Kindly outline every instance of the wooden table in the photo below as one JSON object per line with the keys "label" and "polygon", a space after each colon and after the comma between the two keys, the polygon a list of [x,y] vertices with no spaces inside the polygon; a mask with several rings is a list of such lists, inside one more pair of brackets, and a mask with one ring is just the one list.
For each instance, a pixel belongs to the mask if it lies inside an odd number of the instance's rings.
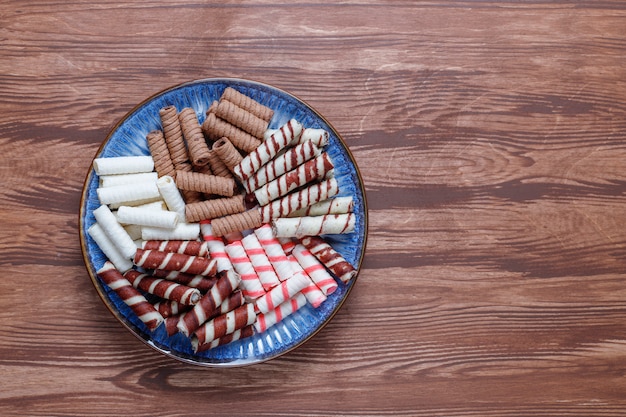
{"label": "wooden table", "polygon": [[[39,2],[13,1],[0,3],[0,229],[0,415],[269,416],[483,416],[626,416],[626,2],[545,2],[290,2],[281,6],[270,2]],[[83,265],[78,232],[78,209],[83,182],[98,147],[114,124],[139,101],[171,85],[206,77],[240,77],[268,83],[296,94],[324,114],[343,136],[358,163],[367,191],[370,227],[364,263],[353,292],[333,321],[311,340],[288,355],[259,365],[234,369],[206,369],[176,362],[146,347],[117,322],[98,297]]]}

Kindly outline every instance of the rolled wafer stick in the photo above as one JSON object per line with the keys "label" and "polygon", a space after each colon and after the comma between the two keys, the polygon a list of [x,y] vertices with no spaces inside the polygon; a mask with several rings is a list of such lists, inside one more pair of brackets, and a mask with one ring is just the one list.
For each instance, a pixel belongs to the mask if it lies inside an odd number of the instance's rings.
{"label": "rolled wafer stick", "polygon": [[265,224],[260,227],[255,229],[254,232],[268,259],[274,269],[279,281],[284,281],[293,275],[293,271],[289,260],[281,244],[274,235],[271,227],[269,224]]}
{"label": "rolled wafer stick", "polygon": [[195,111],[191,107],[186,107],[179,112],[179,119],[183,135],[186,141],[190,160],[192,165],[201,167],[207,165],[209,160],[209,149],[205,139]]}
{"label": "rolled wafer stick", "polygon": [[183,254],[153,250],[136,249],[134,260],[135,265],[148,269],[162,269],[172,271],[176,271],[199,275],[210,276],[214,275],[216,270],[216,261],[205,257],[193,256]]}
{"label": "rolled wafer stick", "polygon": [[184,305],[172,300],[160,300],[153,304],[154,308],[166,319],[169,317],[175,316],[180,314],[191,309],[193,307],[189,305]]}
{"label": "rolled wafer stick", "polygon": [[262,224],[260,211],[256,209],[252,209],[247,211],[213,219],[212,222],[213,234],[217,236],[223,236],[234,232],[247,230],[256,228]]}
{"label": "rolled wafer stick", "polygon": [[[276,237],[279,242],[280,242],[281,246],[286,254],[289,255],[292,253],[293,249],[297,243],[290,237]],[[274,234],[273,230],[272,229],[272,234]]]}
{"label": "rolled wafer stick", "polygon": [[248,325],[241,329],[236,330],[232,333],[223,336],[208,343],[197,346],[196,351],[197,353],[201,352],[239,340],[252,336],[254,333],[254,329],[253,325]]}
{"label": "rolled wafer stick", "polygon": [[188,287],[197,288],[200,292],[205,293],[213,287],[218,280],[217,276],[207,276],[183,273],[178,271],[170,271],[157,269],[152,271],[153,276],[162,278],[177,282]]}
{"label": "rolled wafer stick", "polygon": [[107,187],[119,185],[134,184],[148,182],[156,182],[158,179],[158,172],[145,172],[141,173],[127,174],[105,175],[99,177],[99,187]]}
{"label": "rolled wafer stick", "polygon": [[312,236],[328,234],[342,234],[354,232],[356,218],[354,213],[347,213],[345,214],[338,214],[319,216],[296,217],[290,218],[279,218],[272,220],[272,227],[276,236],[301,238],[307,236]]}
{"label": "rolled wafer stick", "polygon": [[296,244],[292,253],[293,255],[304,270],[311,278],[314,282],[327,297],[329,295],[338,289],[338,285],[334,279],[327,271],[324,266],[306,247],[301,244]]}
{"label": "rolled wafer stick", "polygon": [[213,146],[210,150],[209,155],[209,162],[207,166],[210,167],[213,174],[214,175],[221,177],[229,178],[233,178],[233,174],[229,168],[224,162],[214,148],[214,143]]}
{"label": "rolled wafer stick", "polygon": [[241,243],[253,267],[259,278],[264,290],[268,291],[280,284],[280,281],[275,270],[259,240],[255,233],[252,233],[242,239],[241,238]]}
{"label": "rolled wafer stick", "polygon": [[209,112],[205,120],[202,125],[202,130],[206,136],[213,140],[218,140],[223,137],[228,137],[234,146],[246,153],[250,153],[259,146],[262,142],[260,139],[219,118],[214,113]]}
{"label": "rolled wafer stick", "polygon": [[108,259],[109,261],[113,263],[116,268],[123,273],[133,267],[133,265],[130,259],[122,255],[118,248],[110,239],[106,234],[100,225],[97,222],[88,228],[88,233],[93,239]]}
{"label": "rolled wafer stick", "polygon": [[214,194],[222,196],[231,197],[233,196],[236,185],[234,179],[230,178],[221,177],[214,175],[204,174],[196,172],[192,172],[178,171],[175,180],[177,187],[183,190],[194,191],[209,194]]}
{"label": "rolled wafer stick", "polygon": [[138,290],[134,288],[131,284],[115,267],[111,262],[106,261],[102,267],[97,272],[97,276],[101,278],[103,282],[117,294],[126,305],[128,305],[137,316],[147,327],[151,331],[155,330],[162,323],[164,319],[160,313],[146,299]]}
{"label": "rolled wafer stick", "polygon": [[356,269],[324,239],[318,236],[309,236],[311,237],[306,237],[301,240],[302,245],[305,247],[323,264],[337,277],[344,283],[348,282],[357,275]]}
{"label": "rolled wafer stick", "polygon": [[188,153],[178,115],[178,111],[175,106],[172,105],[159,109],[159,115],[165,140],[169,151],[172,162],[176,169],[178,170],[180,165],[186,163],[189,159]]}
{"label": "rolled wafer stick", "polygon": [[275,325],[304,306],[307,302],[306,298],[302,293],[298,293],[292,298],[282,303],[275,309],[267,313],[257,315],[256,321],[254,324],[255,330],[260,333]]}
{"label": "rolled wafer stick", "polygon": [[196,330],[200,325],[206,321],[208,316],[238,287],[241,280],[239,274],[232,270],[228,270],[223,273],[211,290],[204,295],[194,307],[194,308],[185,314],[177,324],[179,331],[188,336]]}
{"label": "rolled wafer stick", "polygon": [[353,196],[346,196],[344,197],[337,197],[325,200],[311,205],[291,213],[286,217],[320,216],[330,214],[344,214],[353,212],[354,208]]}
{"label": "rolled wafer stick", "polygon": [[296,258],[291,253],[288,257],[294,272],[294,274],[301,274],[305,276],[308,280],[308,285],[301,291],[305,296],[308,302],[315,308],[319,307],[325,300],[326,302],[327,297],[322,291],[315,283],[309,275],[304,270]]}
{"label": "rolled wafer stick", "polygon": [[126,174],[151,172],[154,168],[154,159],[150,156],[145,156],[129,156],[105,157],[95,158],[93,161],[93,167],[97,175],[105,175]]}
{"label": "rolled wafer stick", "polygon": [[207,321],[218,316],[225,314],[241,306],[245,303],[245,298],[242,292],[238,290],[234,290],[214,311],[207,316]]}
{"label": "rolled wafer stick", "polygon": [[255,308],[262,313],[266,313],[274,309],[285,301],[293,297],[298,293],[310,285],[310,279],[303,274],[297,273],[290,278],[282,282],[278,285],[259,298],[254,302]]}
{"label": "rolled wafer stick", "polygon": [[203,324],[199,328],[194,331],[191,341],[194,351],[197,351],[198,346],[208,343],[225,335],[230,334],[237,330],[253,324],[257,318],[252,304],[247,303],[225,314],[218,316]]}
{"label": "rolled wafer stick", "polygon": [[200,227],[203,240],[206,241],[209,248],[211,258],[216,260],[217,264],[217,271],[220,272],[232,269],[232,264],[225,250],[225,245],[223,239],[213,233],[211,222],[210,220],[200,221]]}
{"label": "rolled wafer stick", "polygon": [[117,218],[120,223],[127,224],[134,224],[142,226],[160,227],[163,228],[171,229],[175,228],[180,218],[177,212],[165,210],[155,210],[148,208],[125,206],[120,206],[117,211]]}
{"label": "rolled wafer stick", "polygon": [[316,180],[323,179],[328,171],[333,169],[334,165],[326,152],[323,153],[275,179],[254,191],[254,194],[259,204],[263,206],[270,202],[286,195],[297,188],[302,187]]}
{"label": "rolled wafer stick", "polygon": [[107,206],[103,204],[92,212],[97,222],[109,239],[118,250],[121,255],[125,258],[131,259],[134,255],[137,248],[135,244],[124,228],[120,224],[115,216]]}
{"label": "rolled wafer stick", "polygon": [[[190,203],[204,200],[204,196],[202,192],[181,189],[181,193],[185,202]],[[176,185],[176,178],[180,172],[196,172],[190,162],[186,161],[176,166],[176,176],[173,177]],[[201,174],[211,175],[204,172]]]}
{"label": "rolled wafer stick", "polygon": [[227,87],[221,95],[220,99],[227,100],[244,109],[258,117],[268,122],[272,119],[274,112],[271,108],[263,105],[257,101],[231,87]]}
{"label": "rolled wafer stick", "polygon": [[171,336],[179,332],[178,323],[183,320],[184,316],[191,310],[187,310],[182,312],[165,318],[164,323],[167,335]]}
{"label": "rolled wafer stick", "polygon": [[250,178],[263,165],[271,160],[283,149],[292,143],[297,136],[301,133],[302,125],[293,118],[278,129],[278,131],[272,135],[246,156],[238,165],[232,169],[235,174],[242,182]]}
{"label": "rolled wafer stick", "polygon": [[175,172],[175,168],[170,155],[162,130],[153,130],[146,135],[146,139],[148,144],[149,150],[154,162],[154,168],[159,177],[164,176],[172,176]]}
{"label": "rolled wafer stick", "polygon": [[166,204],[169,210],[177,213],[181,222],[185,221],[185,201],[172,176],[168,175],[163,175],[156,182],[157,188],[159,192]]}
{"label": "rolled wafer stick", "polygon": [[174,301],[184,305],[194,305],[199,301],[201,294],[198,289],[190,287],[168,280],[151,276],[133,269],[131,269],[124,274],[124,277],[136,288],[164,299]]}
{"label": "rolled wafer stick", "polygon": [[142,227],[141,234],[142,240],[196,240],[199,236],[200,228],[198,223],[179,223],[172,229],[153,227]]}
{"label": "rolled wafer stick", "polygon": [[279,155],[264,165],[252,176],[245,181],[243,185],[247,192],[252,192],[271,181],[320,154],[323,151],[310,141],[309,141],[286,150],[283,154]]}
{"label": "rolled wafer stick", "polygon": [[299,210],[303,208],[335,196],[339,191],[338,183],[335,178],[331,178],[318,183],[312,184],[300,190],[297,190],[260,208],[262,223],[268,223],[274,219],[287,216],[294,211]]}
{"label": "rolled wafer stick", "polygon": [[303,143],[307,141],[310,141],[319,147],[325,147],[329,142],[329,133],[325,129],[319,128],[309,128],[311,127],[303,129],[301,134],[298,139],[297,143]]}
{"label": "rolled wafer stick", "polygon": [[121,206],[119,205],[137,205],[161,199],[161,196],[157,187],[156,182],[150,181],[146,182],[133,184],[123,184],[106,187],[100,187],[95,190],[101,204]]}
{"label": "rolled wafer stick", "polygon": [[247,301],[252,301],[260,297],[265,294],[265,291],[259,277],[246,253],[241,241],[237,241],[226,245],[225,249],[235,270],[241,276],[241,282],[240,284],[243,294]]}
{"label": "rolled wafer stick", "polygon": [[185,208],[185,217],[187,222],[197,222],[204,220],[220,217],[227,215],[244,212],[246,208],[243,195],[239,194],[232,197],[216,198],[198,202],[187,204]]}
{"label": "rolled wafer stick", "polygon": [[209,250],[207,242],[195,240],[151,240],[142,242],[142,249],[149,250],[156,250],[166,252],[182,253],[182,254],[205,257],[209,255]]}
{"label": "rolled wafer stick", "polygon": [[268,126],[268,122],[259,118],[252,113],[244,109],[225,99],[221,99],[214,111],[216,116],[236,126],[246,132],[257,138],[262,139],[264,133]]}
{"label": "rolled wafer stick", "polygon": [[214,143],[212,149],[231,172],[232,172],[233,168],[237,165],[242,161],[243,157],[227,137],[223,137]]}

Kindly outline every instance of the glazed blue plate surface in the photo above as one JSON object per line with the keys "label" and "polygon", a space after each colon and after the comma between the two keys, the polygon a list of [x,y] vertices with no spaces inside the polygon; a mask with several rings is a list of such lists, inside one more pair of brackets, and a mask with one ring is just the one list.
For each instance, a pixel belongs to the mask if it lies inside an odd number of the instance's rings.
{"label": "glazed blue plate surface", "polygon": [[[159,109],[173,104],[179,111],[188,106],[195,110],[201,124],[204,120],[206,111],[212,102],[218,99],[226,87],[232,87],[274,110],[274,115],[269,127],[278,128],[292,118],[302,123],[304,127],[323,128],[329,132],[330,142],[326,149],[335,166],[335,176],[339,182],[340,196],[352,196],[355,204],[356,222],[355,231],[349,234],[324,236],[328,242],[358,270],[361,265],[367,239],[367,207],[361,177],[353,157],[338,133],[316,110],[289,93],[268,85],[241,79],[203,79],[179,85],[161,92],[144,101],[127,114],[112,130],[104,141],[94,158],[122,156],[150,155],[145,135],[154,129],[161,129]],[[283,355],[308,340],[328,322],[340,308],[356,282],[356,277],[346,285],[339,281],[339,288],[317,309],[308,304],[265,332],[200,353],[193,352],[189,339],[181,334],[168,336],[163,325],[153,332],[149,331],[126,304],[97,277],[96,272],[107,259],[86,231],[95,221],[92,211],[100,206],[96,191],[100,180],[92,168],[87,175],[81,200],[80,215],[80,233],[81,245],[87,270],[98,293],[107,307],[122,324],[142,341],[161,353],[181,361],[206,366],[243,366],[261,362]]]}

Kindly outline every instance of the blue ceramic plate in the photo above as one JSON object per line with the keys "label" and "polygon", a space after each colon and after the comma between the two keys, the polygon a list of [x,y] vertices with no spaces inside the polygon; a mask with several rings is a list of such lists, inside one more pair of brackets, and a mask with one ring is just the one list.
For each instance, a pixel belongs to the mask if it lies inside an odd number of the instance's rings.
{"label": "blue ceramic plate", "polygon": [[[169,105],[175,105],[179,111],[186,107],[192,107],[196,112],[200,122],[204,121],[206,111],[211,102],[219,98],[226,87],[232,87],[273,109],[275,113],[269,127],[276,129],[294,117],[306,127],[326,129],[330,135],[330,142],[326,150],[333,161],[340,189],[340,196],[353,196],[357,218],[355,231],[349,234],[325,236],[331,245],[359,270],[361,265],[367,237],[367,207],[361,177],[353,157],[338,133],[316,110],[294,96],[279,89],[261,83],[238,79],[204,79],[178,85],[161,92],[144,101],[127,114],[112,130],[104,141],[94,158],[136,155],[149,155],[146,134],[155,129],[160,129],[159,109]],[[337,312],[355,284],[356,278],[346,285],[339,282],[339,288],[317,310],[308,304],[298,311],[263,333],[200,353],[194,353],[188,338],[180,333],[169,338],[163,326],[151,333],[126,305],[97,277],[96,272],[103,264],[106,258],[86,231],[95,221],[92,211],[100,205],[96,192],[99,177],[91,169],[86,178],[81,200],[80,215],[80,237],[84,260],[91,279],[100,297],[115,317],[136,336],[157,351],[181,361],[204,366],[242,366],[261,362],[280,356],[304,343],[323,327]]]}

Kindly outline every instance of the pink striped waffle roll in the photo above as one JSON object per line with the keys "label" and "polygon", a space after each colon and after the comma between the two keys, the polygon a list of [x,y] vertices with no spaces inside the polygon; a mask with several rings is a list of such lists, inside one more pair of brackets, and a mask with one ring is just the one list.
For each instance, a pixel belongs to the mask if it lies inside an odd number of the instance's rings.
{"label": "pink striped waffle roll", "polygon": [[290,278],[284,281],[278,286],[274,288],[263,296],[255,300],[255,309],[262,313],[266,313],[274,309],[285,301],[293,297],[298,293],[310,285],[310,279],[302,273],[296,273]]}
{"label": "pink striped waffle roll", "polygon": [[247,155],[243,159],[239,164],[233,167],[233,171],[242,183],[252,176],[262,166],[271,160],[283,149],[292,143],[301,133],[303,126],[296,119],[291,119],[267,139]]}
{"label": "pink striped waffle roll", "polygon": [[134,258],[135,265],[148,269],[162,269],[172,271],[176,271],[199,275],[210,276],[215,275],[217,265],[215,260],[207,258],[176,253],[153,250],[149,250],[137,249]]}
{"label": "pink striped waffle roll", "polygon": [[97,276],[122,299],[124,303],[128,305],[137,316],[147,327],[151,331],[155,330],[163,322],[164,318],[144,296],[136,289],[132,285],[115,267],[110,261],[106,261],[103,266],[97,272]]}
{"label": "pink striped waffle roll", "polygon": [[224,247],[227,253],[235,270],[241,277],[241,283],[240,285],[245,298],[249,301],[252,301],[265,294],[262,284],[251,262],[246,253],[241,241],[236,241]]}
{"label": "pink striped waffle roll", "polygon": [[316,257],[305,247],[301,244],[297,244],[294,248],[293,255],[304,270],[311,278],[314,282],[326,296],[330,295],[338,288],[338,284]]}
{"label": "pink striped waffle roll", "polygon": [[197,351],[198,346],[209,343],[214,340],[224,336],[254,323],[256,319],[256,315],[253,304],[246,303],[232,311],[214,318],[200,326],[193,334],[191,341],[194,351]]}
{"label": "pink striped waffle roll", "polygon": [[256,236],[275,272],[280,282],[290,278],[293,274],[291,264],[281,244],[274,235],[271,227],[269,224],[265,224],[254,230]]}
{"label": "pink striped waffle roll", "polygon": [[145,250],[156,250],[166,252],[180,253],[188,255],[205,257],[209,255],[209,251],[207,243],[202,241],[178,240],[149,240],[142,243],[142,248]]}
{"label": "pink striped waffle roll", "polygon": [[242,239],[241,242],[247,255],[254,268],[265,291],[268,291],[281,283],[265,251],[255,233],[252,233]]}
{"label": "pink striped waffle roll", "polygon": [[301,291],[305,296],[308,302],[315,308],[319,307],[323,302],[327,300],[327,297],[314,282],[311,277],[307,274],[294,256],[291,253],[288,257],[292,267],[294,274],[301,274],[305,276],[308,280],[308,285]]}
{"label": "pink striped waffle roll", "polygon": [[[293,249],[297,243],[296,241],[289,237],[276,237],[277,239],[280,243],[284,251],[288,256],[292,253]],[[273,230],[272,233],[274,233]]]}
{"label": "pink striped waffle roll", "polygon": [[338,183],[334,177],[320,182],[312,184],[300,190],[297,190],[260,208],[261,214],[261,219],[262,223],[268,223],[274,219],[287,216],[294,211],[299,210],[305,207],[330,198],[334,196],[339,192]]}
{"label": "pink striped waffle roll", "polygon": [[239,329],[235,330],[234,332],[223,336],[208,343],[202,345],[198,345],[196,352],[201,352],[239,340],[252,336],[254,333],[254,325],[249,325]]}
{"label": "pink striped waffle roll", "polygon": [[329,244],[322,238],[318,236],[310,236],[302,239],[301,242],[308,250],[338,278],[343,282],[346,283],[357,275],[356,269],[340,254]]}
{"label": "pink striped waffle roll", "polygon": [[153,304],[154,308],[166,319],[170,317],[178,315],[189,310],[193,307],[189,305],[184,305],[172,300],[160,300]]}
{"label": "pink striped waffle roll", "polygon": [[200,227],[203,240],[207,242],[211,258],[215,260],[217,264],[217,271],[220,272],[227,270],[232,269],[232,264],[225,250],[225,244],[222,238],[214,235],[212,231],[212,228],[210,220],[205,220],[200,222]]}
{"label": "pink striped waffle roll", "polygon": [[298,293],[292,298],[284,302],[270,312],[258,315],[255,323],[254,324],[255,330],[260,333],[263,332],[281,321],[286,317],[292,314],[301,308],[306,304],[306,298],[302,293]]}
{"label": "pink striped waffle roll", "polygon": [[211,314],[233,293],[238,286],[241,280],[240,276],[234,271],[230,270],[222,273],[220,278],[210,291],[202,297],[192,310],[187,313],[177,324],[179,331],[188,336],[196,330],[200,325],[204,323]]}
{"label": "pink striped waffle roll", "polygon": [[152,275],[156,277],[167,279],[189,287],[196,288],[201,292],[205,293],[211,289],[218,279],[217,276],[211,276],[209,277],[201,275],[188,274],[177,271],[157,270],[152,270]]}
{"label": "pink striped waffle roll", "polygon": [[241,306],[245,303],[245,299],[242,292],[236,289],[207,317],[207,320],[211,319],[220,315],[225,314]]}
{"label": "pink striped waffle roll", "polygon": [[194,305],[199,301],[201,294],[198,289],[179,284],[175,282],[160,278],[157,278],[141,272],[132,269],[124,273],[124,277],[136,288],[164,299],[175,301],[181,304],[188,305]]}

